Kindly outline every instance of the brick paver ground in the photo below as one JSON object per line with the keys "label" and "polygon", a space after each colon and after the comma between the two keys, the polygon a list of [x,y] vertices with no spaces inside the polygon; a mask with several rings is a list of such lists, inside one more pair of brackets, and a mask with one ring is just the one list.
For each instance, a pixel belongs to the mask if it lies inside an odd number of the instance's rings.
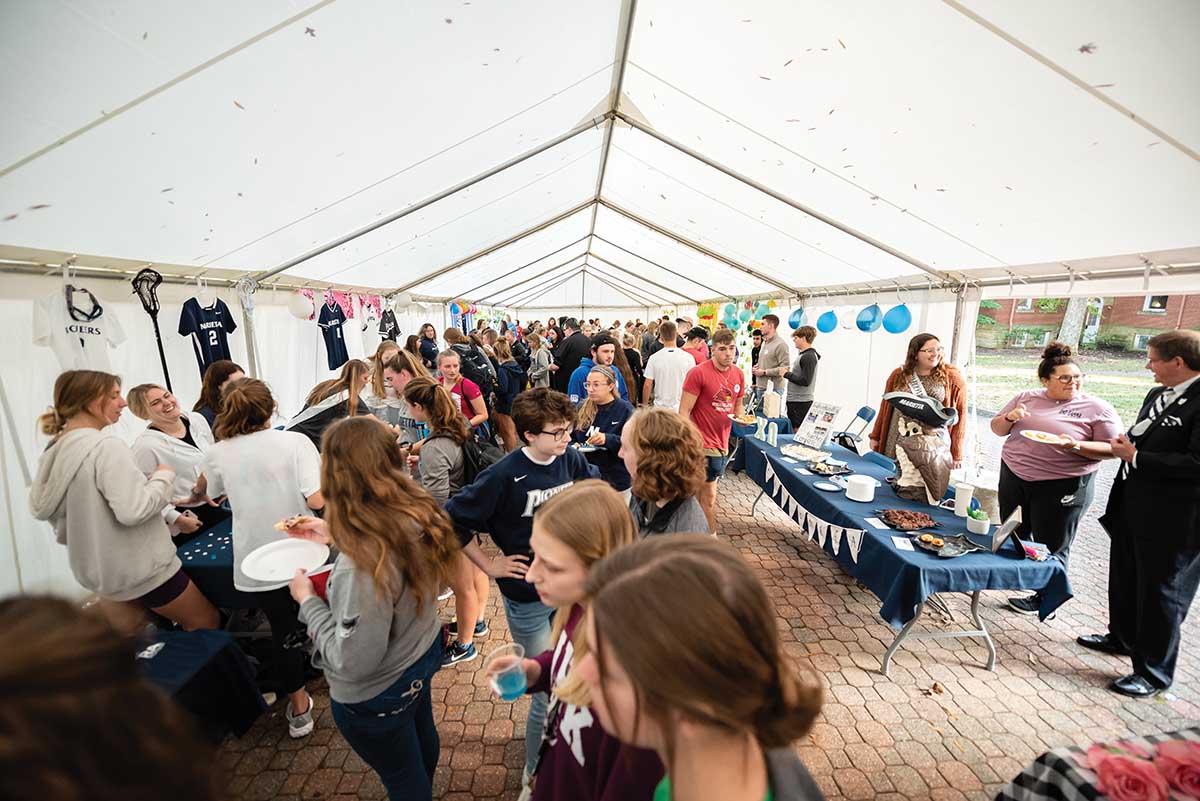
{"label": "brick paver ground", "polygon": [[[1037,755],[1053,747],[1166,731],[1200,723],[1200,625],[1195,614],[1188,623],[1173,693],[1150,701],[1126,699],[1104,689],[1111,678],[1128,672],[1128,660],[1088,652],[1073,643],[1077,633],[1105,631],[1108,539],[1096,522],[1111,485],[1112,465],[1104,469],[1097,496],[1072,553],[1071,579],[1077,596],[1046,624],[1005,611],[1005,593],[989,592],[984,595],[983,616],[997,644],[998,662],[994,674],[980,667],[984,646],[968,640],[914,641],[897,653],[890,680],[878,673],[879,661],[894,632],[878,618],[878,601],[814,545],[799,538],[795,525],[765,499],[754,520],[748,516],[758,488],[745,476],[730,476],[721,486],[720,531],[754,564],[779,610],[779,629],[789,653],[819,676],[827,690],[826,706],[812,733],[797,744],[798,752],[830,800],[987,799]],[[289,741],[279,704],[243,738],[226,741],[218,757],[232,799],[382,799],[379,779],[350,751],[331,720],[327,688],[321,680],[310,685],[318,712],[316,732],[304,741]],[[493,700],[480,671],[482,659],[438,672],[433,693],[442,746],[435,799],[516,799],[520,780],[526,703],[507,704]],[[507,640],[507,629],[494,587],[487,613],[493,632],[478,641],[484,652]],[[950,600],[961,623],[966,603],[956,597]],[[929,692],[936,681],[945,693]]]}

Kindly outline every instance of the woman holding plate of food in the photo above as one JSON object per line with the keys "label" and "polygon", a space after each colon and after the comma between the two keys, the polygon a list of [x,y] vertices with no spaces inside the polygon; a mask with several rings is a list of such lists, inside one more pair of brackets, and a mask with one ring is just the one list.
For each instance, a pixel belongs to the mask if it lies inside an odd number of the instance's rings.
{"label": "woman holding plate of food", "polygon": [[[1043,388],[1021,392],[1011,399],[989,423],[995,435],[1006,438],[1002,451],[998,498],[1001,518],[1006,518],[1018,507],[1022,508],[1022,522],[1016,534],[1043,544],[1067,566],[1069,553],[1080,520],[1093,499],[1094,477],[1102,460],[1112,456],[1109,441],[1124,431],[1119,417],[1110,403],[1082,391],[1084,375],[1072,357],[1071,347],[1054,341],[1045,348],[1037,373]],[[1042,599],[1037,594],[1009,599],[1009,607],[1022,614],[1037,614]]]}

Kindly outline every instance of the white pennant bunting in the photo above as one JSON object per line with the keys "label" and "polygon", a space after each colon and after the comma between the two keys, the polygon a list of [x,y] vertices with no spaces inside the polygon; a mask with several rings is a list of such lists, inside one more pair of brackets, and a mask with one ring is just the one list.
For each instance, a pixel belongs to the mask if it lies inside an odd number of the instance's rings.
{"label": "white pennant bunting", "polygon": [[817,536],[820,547],[824,548],[825,546],[828,530],[828,524],[822,521],[817,523]]}
{"label": "white pennant bunting", "polygon": [[847,541],[853,561],[857,564],[861,545],[864,535],[864,530],[858,530],[846,529],[846,535]]}
{"label": "white pennant bunting", "polygon": [[765,469],[765,478],[769,481],[775,477],[775,472],[772,466],[768,460]]}
{"label": "white pennant bunting", "polygon": [[845,530],[841,526],[831,525],[830,527],[830,531],[832,539],[832,549],[834,555],[839,555],[842,536]]}

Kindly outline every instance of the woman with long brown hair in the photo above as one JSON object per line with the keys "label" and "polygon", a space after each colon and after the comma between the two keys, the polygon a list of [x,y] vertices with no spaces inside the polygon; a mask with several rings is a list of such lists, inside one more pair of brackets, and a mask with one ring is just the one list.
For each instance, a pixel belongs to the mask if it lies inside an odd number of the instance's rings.
{"label": "woman with long brown hair", "polygon": [[[944,349],[936,336],[930,333],[922,333],[910,338],[904,364],[892,371],[885,384],[884,394],[892,392],[906,392],[933,399],[944,407],[956,408],[959,421],[947,429],[954,469],[962,466],[962,450],[966,432],[967,392],[965,380],[957,368],[944,362]],[[889,403],[882,402],[869,438],[871,448],[894,460],[898,436],[897,420]]]}
{"label": "woman with long brown hair", "polygon": [[211,428],[215,426],[215,420],[220,411],[222,390],[230,383],[245,376],[244,370],[237,364],[229,360],[222,359],[215,361],[207,367],[203,375],[202,386],[199,398],[194,406],[192,411],[199,412],[205,419]]}
{"label": "woman with long brown hair", "polygon": [[289,586],[315,646],[314,664],[324,670],[329,685],[334,722],[358,755],[380,775],[390,799],[430,799],[440,746],[432,712],[431,682],[442,661],[443,645],[436,601],[439,588],[448,580],[460,550],[451,522],[439,504],[408,477],[407,468],[388,428],[375,419],[349,418],[336,423],[325,433],[321,479],[327,502],[325,519],[305,518],[288,530],[290,535],[334,545],[340,551],[327,585],[328,603],[316,596],[311,580],[299,570]]}
{"label": "woman with long brown hair", "polygon": [[[782,648],[774,606],[750,566],[733,547],[707,536],[683,535],[671,538],[652,538],[617,550],[590,568],[586,589],[591,603],[585,629],[591,650],[576,662],[576,672],[588,688],[592,709],[607,732],[626,744],[656,750],[668,772],[653,797],[678,801],[762,801],[810,801],[823,796],[790,745],[809,731],[822,706],[822,690],[817,678],[800,674]],[[703,626],[679,626],[680,619],[705,621]]]}
{"label": "woman with long brown hair", "polygon": [[529,377],[531,387],[549,387],[552,373],[557,370],[557,365],[554,364],[548,341],[543,339],[543,335],[533,331],[525,336],[530,352],[531,363]]}
{"label": "woman with long brown hair", "polygon": [[58,542],[67,547],[68,561],[78,583],[101,598],[103,608],[117,626],[133,626],[144,617],[141,610],[150,609],[190,630],[218,627],[218,613],[184,573],[162,513],[172,500],[175,470],[166,464],[156,464],[147,476],[139,467],[130,448],[118,438],[103,431],[117,421],[126,405],[118,376],[96,371],[78,370],[63,372],[55,382],[52,409],[39,418],[42,432],[54,438],[41,457],[36,476],[30,488],[30,507],[35,518],[51,522]]}
{"label": "woman with long brown hair", "polygon": [[352,359],[344,364],[339,377],[318,383],[310,392],[305,402],[305,407],[284,426],[285,430],[298,432],[305,435],[319,448],[324,430],[335,421],[350,416],[372,414],[371,410],[361,396],[373,376],[371,366],[362,360]]}
{"label": "woman with long brown hair", "polygon": [[206,453],[195,495],[199,497],[227,495],[233,514],[234,588],[252,594],[270,622],[274,655],[281,691],[290,697],[286,713],[291,738],[304,737],[313,730],[312,702],[304,689],[303,652],[288,646],[289,637],[298,629],[297,610],[283,582],[260,581],[247,576],[241,569],[246,556],[261,547],[287,538],[274,527],[279,521],[322,508],[320,456],[309,438],[297,432],[273,429],[270,424],[277,405],[267,385],[258,379],[244,378],[233,383],[224,391],[222,412],[217,421],[216,442]]}
{"label": "woman with long brown hair", "polygon": [[419,450],[423,435],[419,422],[414,419],[403,396],[403,391],[409,381],[417,377],[430,377],[421,360],[406,351],[396,350],[383,365],[383,373],[384,379],[395,394],[399,410],[396,426],[399,432],[401,446],[410,445],[414,454]]}
{"label": "woman with long brown hair", "polygon": [[636,541],[639,537],[620,494],[601,481],[585,479],[547,501],[534,514],[531,545],[536,555],[525,576],[534,586],[542,603],[555,609],[550,649],[523,661],[528,693],[549,692],[556,698],[547,714],[543,740],[545,749],[539,762],[532,798],[536,801],[555,799],[578,801],[649,798],[664,771],[654,751],[625,747],[600,727],[589,710],[590,696],[573,667],[589,652],[583,621],[588,605],[586,585],[589,568],[605,556]]}
{"label": "woman with long brown hair", "polygon": [[195,724],[184,708],[144,677],[136,656],[142,645],[98,615],[64,599],[22,595],[0,601],[0,627],[9,641],[0,664],[0,795],[9,801],[43,801],[47,799],[88,799],[92,801],[146,801],[153,798],[175,801],[216,801],[222,797],[212,746],[199,736]]}
{"label": "woman with long brown hair", "polygon": [[705,533],[709,531],[707,519],[697,497],[706,477],[703,443],[699,431],[686,419],[663,406],[639,409],[623,426],[619,455],[631,477],[630,510],[642,536],[682,532]]}
{"label": "woman with long brown hair", "polygon": [[[464,479],[464,463],[463,446],[472,435],[465,419],[447,391],[431,378],[423,376],[411,380],[405,385],[404,396],[413,418],[427,426],[429,433],[415,457],[417,470],[421,483],[441,507],[462,488]],[[464,555],[460,555],[448,583],[454,593],[456,618],[450,625],[451,643],[447,652],[458,657],[457,661],[469,661],[475,657],[474,637],[488,634],[490,628],[482,616],[489,593],[488,577]]]}
{"label": "woman with long brown hair", "polygon": [[427,322],[421,326],[420,333],[419,348],[422,362],[426,369],[430,371],[434,370],[436,366],[437,355],[440,350],[437,343],[436,332],[432,323]]}

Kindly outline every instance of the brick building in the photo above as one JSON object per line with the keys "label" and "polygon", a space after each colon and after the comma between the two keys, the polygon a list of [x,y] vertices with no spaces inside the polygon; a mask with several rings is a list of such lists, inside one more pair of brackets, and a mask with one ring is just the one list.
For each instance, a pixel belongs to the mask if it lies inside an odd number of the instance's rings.
{"label": "brick building", "polygon": [[[1179,294],[1094,298],[1085,325],[1083,343],[1128,350],[1143,350],[1147,339],[1160,332],[1179,328],[1200,330],[1200,295]],[[1067,307],[1067,300],[1058,298],[997,299],[998,308],[980,308],[980,315],[995,320],[993,324],[984,323],[977,326],[977,339],[981,347],[1039,347],[1057,336]]]}

